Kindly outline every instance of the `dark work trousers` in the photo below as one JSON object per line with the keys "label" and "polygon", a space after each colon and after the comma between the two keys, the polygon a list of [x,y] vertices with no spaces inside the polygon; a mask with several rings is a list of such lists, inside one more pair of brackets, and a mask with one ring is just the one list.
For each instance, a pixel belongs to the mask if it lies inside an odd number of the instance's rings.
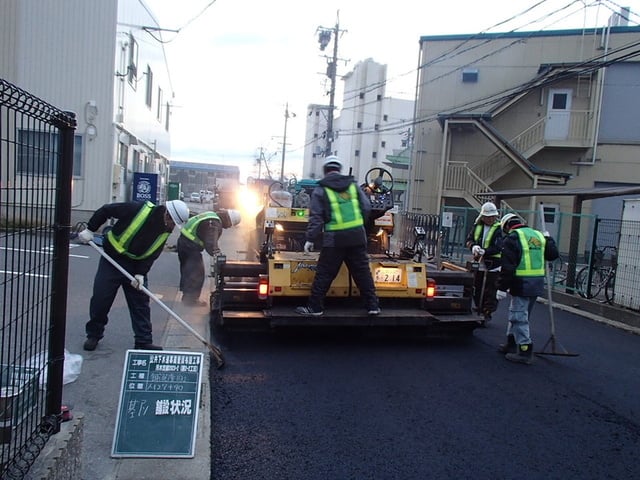
{"label": "dark work trousers", "polygon": [[[485,265],[485,270],[478,270],[475,275],[474,282],[474,300],[477,310],[480,314],[489,316],[496,311],[498,302],[496,298],[497,288],[497,280],[500,272],[491,272],[486,269],[490,268],[494,268],[493,264],[488,264],[492,266]],[[483,282],[484,284],[484,294],[482,294]],[[482,305],[479,304],[482,299]]]}
{"label": "dark work trousers", "polygon": [[375,288],[369,265],[369,259],[365,245],[360,246],[340,247],[323,247],[320,252],[319,258],[308,304],[310,308],[316,311],[323,310],[324,298],[331,284],[337,275],[342,263],[345,263],[359,290],[366,309],[370,310],[378,308],[378,299],[375,293]]}
{"label": "dark work trousers", "polygon": [[[108,315],[113,303],[119,287],[122,287],[129,310],[134,337],[136,344],[152,344],[152,326],[150,316],[150,299],[144,292],[131,286],[131,281],[105,259],[101,256],[95,277],[93,287],[93,292],[90,302],[90,318],[85,327],[87,337],[101,339],[104,335],[105,328],[109,320]],[[147,287],[147,279],[145,274],[144,286]]]}
{"label": "dark work trousers", "polygon": [[180,266],[180,289],[183,293],[183,297],[196,300],[200,297],[202,287],[204,283],[205,273],[204,264],[202,256],[202,248],[192,241],[181,235],[177,242],[177,249]]}

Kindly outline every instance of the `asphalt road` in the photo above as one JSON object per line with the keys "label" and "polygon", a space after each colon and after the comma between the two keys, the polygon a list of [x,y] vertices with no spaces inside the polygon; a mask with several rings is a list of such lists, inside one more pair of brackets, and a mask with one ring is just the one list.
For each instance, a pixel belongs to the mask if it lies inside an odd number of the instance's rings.
{"label": "asphalt road", "polygon": [[[442,478],[507,479],[603,479],[640,478],[640,465],[637,456],[640,446],[640,337],[556,309],[556,351],[566,350],[579,356],[538,355],[532,366],[509,363],[494,349],[504,338],[506,307],[505,301],[489,328],[477,330],[471,339],[450,341],[421,339],[415,334],[344,332],[293,332],[285,336],[262,331],[221,337],[228,366],[212,373],[212,479],[438,479]],[[538,351],[550,337],[548,306],[538,303],[532,333]]]}
{"label": "asphalt road", "polygon": [[[284,336],[266,332],[251,332],[216,338],[223,347],[227,364],[224,369],[211,371],[212,473],[213,479],[429,479],[433,478],[516,479],[599,479],[640,478],[637,454],[640,449],[640,337],[563,311],[555,310],[557,341],[577,357],[539,355],[531,367],[509,363],[494,350],[504,337],[506,306],[504,301],[493,322],[466,340],[431,340],[395,332],[296,331]],[[84,454],[87,478],[102,478],[100,472],[113,471],[110,449],[122,367],[122,354],[133,342],[125,305],[119,300],[100,349],[85,357],[81,380],[65,386],[65,399],[86,414],[85,442],[92,447]],[[90,291],[98,255],[85,245],[72,249],[68,313],[67,348],[73,353],[81,353]],[[168,300],[178,281],[177,257],[171,252],[162,255],[149,276],[152,290]],[[532,331],[537,350],[550,338],[547,305],[538,304]],[[155,308],[154,331],[162,331],[167,317]],[[224,243],[242,246],[225,232]],[[112,402],[105,402],[104,391],[111,392]],[[105,366],[104,357],[118,359]]]}

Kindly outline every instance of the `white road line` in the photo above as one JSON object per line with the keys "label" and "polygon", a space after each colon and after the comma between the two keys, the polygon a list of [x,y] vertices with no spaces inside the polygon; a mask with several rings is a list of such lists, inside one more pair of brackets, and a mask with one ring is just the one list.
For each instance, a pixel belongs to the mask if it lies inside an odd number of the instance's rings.
{"label": "white road line", "polygon": [[26,273],[11,271],[0,270],[0,274],[21,275],[33,277],[44,278],[49,278],[49,276],[47,275],[38,274]]}

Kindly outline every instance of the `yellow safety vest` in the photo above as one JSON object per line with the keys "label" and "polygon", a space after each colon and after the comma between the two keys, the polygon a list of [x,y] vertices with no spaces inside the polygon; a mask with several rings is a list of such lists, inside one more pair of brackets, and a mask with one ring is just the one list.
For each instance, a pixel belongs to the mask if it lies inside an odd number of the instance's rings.
{"label": "yellow safety vest", "polygon": [[546,240],[541,232],[531,228],[526,227],[514,230],[518,235],[522,250],[522,254],[520,263],[516,269],[515,274],[516,277],[536,277],[545,276],[545,268],[544,255]]}
{"label": "yellow safety vest", "polygon": [[214,212],[203,212],[191,218],[186,222],[180,233],[190,240],[196,243],[204,249],[204,243],[201,239],[197,237],[196,233],[199,226],[201,222],[208,220],[220,220],[219,216]]}
{"label": "yellow safety vest", "polygon": [[336,231],[349,229],[364,225],[364,220],[360,209],[357,188],[353,182],[346,191],[338,193],[329,188],[324,187],[330,203],[331,211],[331,219],[325,226],[325,231]]}
{"label": "yellow safety vest", "polygon": [[[483,243],[482,248],[486,250],[490,245],[494,235],[496,234],[496,231],[500,228],[500,224],[501,223],[497,222],[490,226],[490,229],[488,233],[485,237]],[[484,224],[481,223],[476,225],[474,233],[474,239],[478,244],[482,238],[482,234],[484,229]],[[488,257],[492,258],[500,258],[502,253],[498,252]]]}
{"label": "yellow safety vest", "polygon": [[127,251],[132,240],[142,227],[150,215],[155,206],[152,202],[147,201],[136,215],[132,221],[120,235],[116,236],[111,229],[106,235],[110,243],[118,253],[131,259],[140,260],[147,258],[164,245],[170,233],[164,233],[158,236],[154,243],[150,246],[148,250],[141,255],[135,255]]}

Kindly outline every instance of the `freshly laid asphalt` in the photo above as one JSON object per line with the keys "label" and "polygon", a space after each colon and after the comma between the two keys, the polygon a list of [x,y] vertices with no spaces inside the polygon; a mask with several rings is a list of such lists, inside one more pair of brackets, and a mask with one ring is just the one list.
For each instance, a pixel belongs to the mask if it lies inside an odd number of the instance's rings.
{"label": "freshly laid asphalt", "polygon": [[[154,342],[164,346],[165,350],[203,352],[205,359],[203,368],[201,396],[196,435],[195,454],[194,458],[111,458],[111,452],[126,350],[133,348],[133,336],[123,295],[119,294],[112,310],[105,335],[95,351],[89,352],[82,350],[90,294],[99,254],[89,246],[74,245],[70,253],[70,288],[78,289],[69,301],[67,323],[67,349],[70,353],[81,354],[83,358],[82,370],[78,378],[64,387],[63,402],[71,406],[73,415],[83,419],[83,436],[81,457],[82,475],[79,480],[157,480],[170,479],[174,480],[209,479],[211,470],[211,452],[210,439],[211,425],[209,372],[211,368],[216,368],[209,358],[209,351],[204,344],[152,300],[152,317],[154,332]],[[165,304],[205,339],[210,339],[209,306],[191,307],[183,305],[178,287],[179,275],[177,256],[173,250],[167,248],[150,272],[150,288]],[[589,308],[589,302],[580,301],[574,296],[565,297],[559,294],[553,298],[558,307],[619,328],[624,328],[640,335],[640,316],[633,312],[626,320],[618,312],[603,307]],[[221,250],[231,259],[242,259],[245,254],[237,250],[237,235],[223,234],[220,241]],[[27,478],[42,478],[44,459],[38,459]],[[200,298],[208,303],[209,287],[207,278]],[[174,231],[166,245],[175,245],[177,235]],[[204,254],[206,270],[208,268],[208,256]],[[48,442],[55,446],[55,436]],[[81,301],[76,301],[80,292]]]}

